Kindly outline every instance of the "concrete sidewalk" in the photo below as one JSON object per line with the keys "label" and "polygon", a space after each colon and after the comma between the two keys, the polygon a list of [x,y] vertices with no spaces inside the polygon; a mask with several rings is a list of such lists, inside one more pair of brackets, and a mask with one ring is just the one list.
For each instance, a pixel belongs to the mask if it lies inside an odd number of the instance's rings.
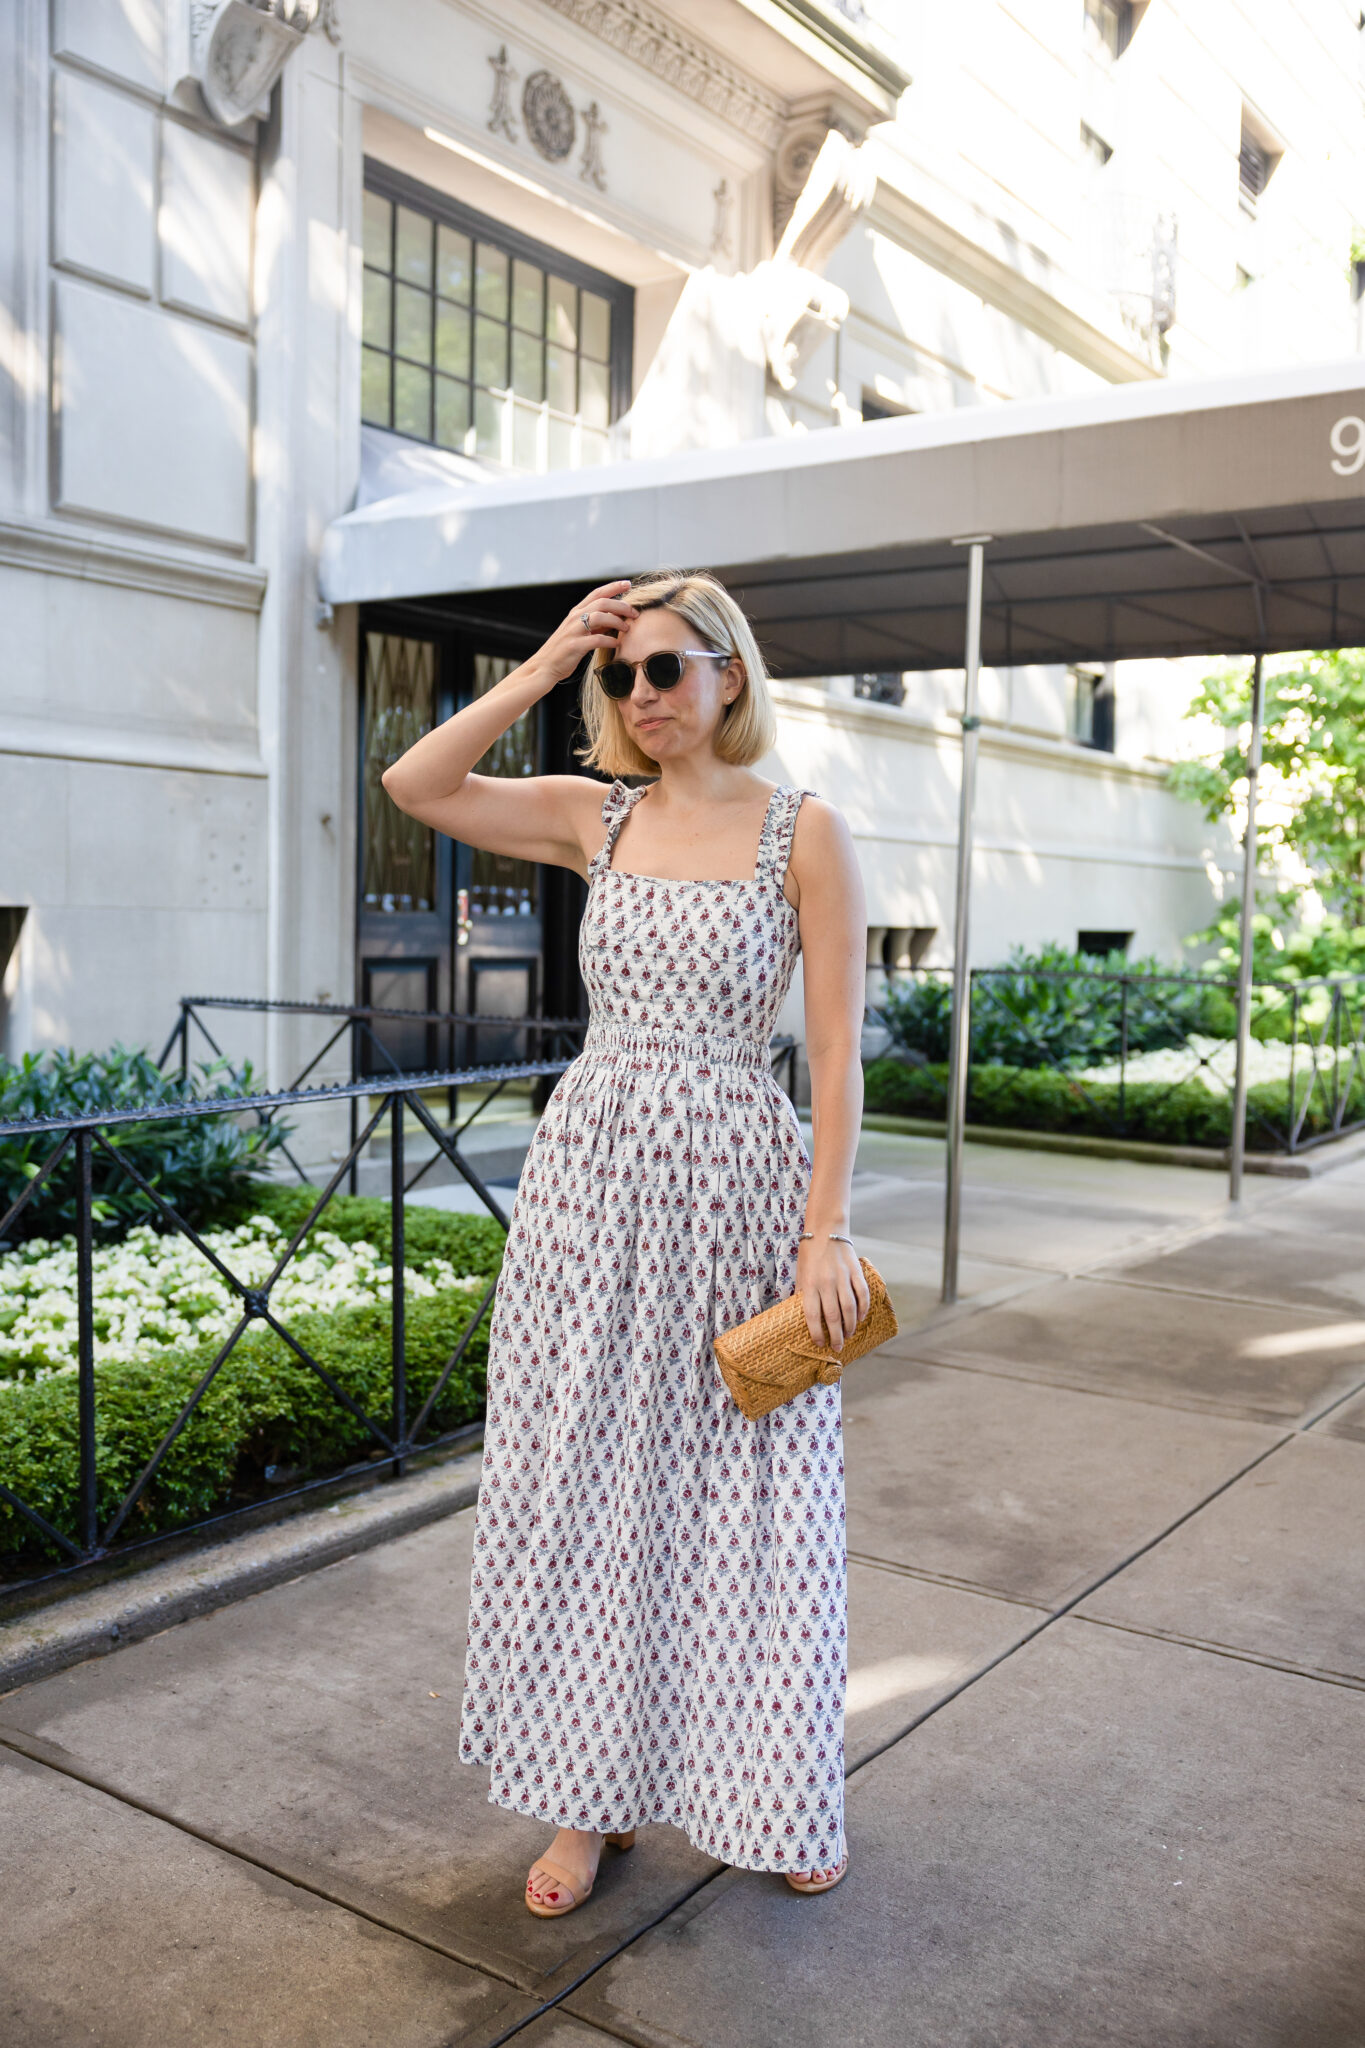
{"label": "concrete sidewalk", "polygon": [[851,1617],[848,1717],[850,1878],[825,1900],[798,1900],[780,1880],[720,1870],[671,1829],[647,1829],[631,1857],[607,1856],[591,1904],[558,1923],[529,1918],[519,1889],[546,1831],[487,1807],[483,1777],[453,1762],[472,1512],[462,1513],[0,1698],[0,2039],[19,2048],[210,2048],[234,2042],[269,2048],[489,2048],[511,2036],[528,2048],[828,2048],[1359,2048],[1365,2041],[1365,1790],[1365,1166],[1302,1185],[1260,1182],[1231,1222],[1216,1178],[1198,1171],[973,1147],[968,1161],[963,1306],[937,1310],[939,1144],[870,1134],[861,1150],[854,1232],[894,1288],[903,1335],[846,1380]]}

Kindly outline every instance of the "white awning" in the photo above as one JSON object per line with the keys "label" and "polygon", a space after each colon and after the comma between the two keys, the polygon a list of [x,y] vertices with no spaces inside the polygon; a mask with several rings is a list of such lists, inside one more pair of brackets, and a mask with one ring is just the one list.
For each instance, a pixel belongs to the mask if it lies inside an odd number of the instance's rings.
{"label": "white awning", "polygon": [[965,580],[960,538],[988,533],[982,659],[995,664],[1365,644],[1365,363],[1353,361],[1193,383],[1128,385],[1067,399],[977,407],[570,472],[486,482],[428,484],[366,504],[331,524],[324,539],[320,590],[330,603],[422,599],[448,610],[541,625],[560,617],[586,587],[660,565],[711,567],[743,600],[778,673],[796,675],[961,665]]}

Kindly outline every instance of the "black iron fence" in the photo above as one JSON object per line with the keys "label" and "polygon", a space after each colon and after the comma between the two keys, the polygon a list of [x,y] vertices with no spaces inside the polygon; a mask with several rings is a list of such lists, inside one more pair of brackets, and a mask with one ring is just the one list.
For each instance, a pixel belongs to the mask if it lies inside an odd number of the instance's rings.
{"label": "black iron fence", "polygon": [[[429,1427],[433,1414],[492,1303],[496,1282],[490,1278],[420,1407],[409,1402],[405,1330],[407,1318],[405,1197],[411,1186],[406,1164],[407,1118],[413,1118],[494,1218],[505,1224],[507,1215],[459,1143],[460,1134],[443,1130],[423,1097],[433,1086],[498,1085],[558,1075],[570,1062],[561,1058],[427,1076],[376,1077],[323,1088],[282,1090],[235,1098],[198,1099],[84,1116],[0,1121],[0,1139],[51,1133],[55,1143],[19,1196],[0,1217],[0,1244],[72,1151],[76,1162],[76,1364],[79,1447],[79,1495],[74,1529],[58,1528],[0,1476],[0,1496],[65,1562],[65,1570],[103,1558],[113,1551],[146,1547],[125,1538],[129,1518],[226,1363],[254,1324],[271,1330],[361,1428],[373,1447],[363,1468],[373,1476],[400,1475],[413,1455],[453,1440]],[[237,1320],[135,1478],[103,1521],[98,1509],[96,1329],[93,1259],[96,1231],[95,1160],[111,1165],[139,1189],[158,1228],[183,1236],[209,1264],[237,1304]],[[272,1116],[351,1101],[372,1098],[354,1139],[262,1283],[244,1281],[115,1143],[119,1127],[207,1116]],[[271,1296],[382,1121],[388,1124],[391,1220],[390,1362],[387,1413],[369,1414],[276,1312]],[[274,1501],[291,1500],[345,1475],[333,1472],[270,1495]],[[187,1522],[176,1533],[205,1528],[230,1517],[232,1511]]]}
{"label": "black iron fence", "polygon": [[[221,999],[187,999],[162,1060],[177,1051],[188,1075],[193,1027],[203,1031],[212,1052],[220,1051],[196,1013],[203,1008],[271,1009],[338,1016],[341,1027],[289,1088],[233,1097],[195,1097],[138,1108],[0,1120],[0,1140],[52,1137],[23,1189],[0,1216],[0,1249],[70,1157],[75,1162],[75,1360],[78,1475],[76,1508],[63,1528],[0,1473],[0,1499],[33,1534],[32,1548],[13,1560],[0,1607],[27,1596],[35,1586],[103,1560],[238,1521],[243,1506],[186,1518],[141,1539],[130,1537],[130,1521],[227,1362],[252,1328],[270,1331],[352,1422],[370,1449],[361,1463],[345,1464],[261,1495],[273,1504],[288,1503],[362,1475],[369,1480],[402,1474],[412,1457],[470,1438],[469,1428],[441,1429],[434,1420],[448,1386],[489,1313],[497,1282],[490,1277],[420,1401],[409,1396],[406,1198],[434,1162],[446,1160],[487,1214],[505,1226],[509,1215],[462,1142],[472,1124],[507,1087],[548,1082],[569,1067],[585,1027],[583,1020],[519,1019],[516,1023],[561,1044],[553,1056],[425,1073],[362,1074],[332,1085],[300,1086],[344,1032],[361,1032],[379,1018],[413,1014],[294,1004],[270,1005]],[[94,1262],[98,1221],[96,1166],[140,1191],[150,1223],[191,1243],[229,1292],[236,1319],[127,1487],[101,1511],[98,1347]],[[207,1117],[293,1119],[301,1112],[335,1112],[344,1105],[350,1120],[350,1139],[331,1173],[261,1282],[243,1278],[197,1228],[117,1144],[121,1128]],[[343,1184],[353,1185],[360,1157],[381,1132],[386,1135],[392,1276],[384,1400],[378,1413],[362,1405],[278,1310],[272,1298]],[[447,1128],[433,1111],[431,1097],[457,1100],[461,1089],[477,1094],[472,1112]],[[794,1039],[773,1040],[773,1062],[791,1094],[796,1074]],[[428,1158],[409,1172],[413,1122],[431,1145]],[[309,1175],[286,1145],[280,1146],[304,1185]],[[441,1024],[460,1021],[438,1012]]]}
{"label": "black iron fence", "polygon": [[[1210,1146],[1229,1143],[1235,1087],[1236,981],[1207,976],[1023,966],[972,970],[969,1112],[973,1122]],[[1365,1126],[1365,975],[1253,984],[1247,1128],[1248,1144],[1295,1155]],[[889,972],[885,991],[869,1008],[869,1022],[887,1029],[889,1064],[903,1063],[899,1077],[881,1066],[871,1075],[870,1106],[900,1106],[909,1114],[941,1116],[945,1105],[951,987],[949,971],[923,968]]]}
{"label": "black iron fence", "polygon": [[[545,1070],[556,1073],[580,1051],[588,1019],[425,1010],[222,996],[189,996],[180,998],[179,1014],[157,1061],[189,1079],[194,1052],[201,1041],[216,1058],[224,1057],[224,1049],[206,1021],[205,1014],[312,1019],[319,1025],[317,1040],[288,1086],[297,1091],[325,1064],[342,1065],[351,1088],[348,1135],[354,1152],[347,1191],[356,1193],[360,1151],[356,1144],[363,1081],[383,1076],[396,1077],[412,1071],[413,1063],[401,1057],[405,1049],[421,1044],[425,1089],[444,1092],[449,1126],[463,1131],[509,1087],[513,1075],[524,1078],[526,1061],[562,1062]],[[490,1038],[521,1040],[513,1060],[480,1057]],[[461,1087],[480,1091],[475,1108],[461,1125],[459,1121]],[[439,1156],[435,1154],[413,1174],[412,1187]],[[302,1179],[306,1177],[287,1147],[283,1149]]]}

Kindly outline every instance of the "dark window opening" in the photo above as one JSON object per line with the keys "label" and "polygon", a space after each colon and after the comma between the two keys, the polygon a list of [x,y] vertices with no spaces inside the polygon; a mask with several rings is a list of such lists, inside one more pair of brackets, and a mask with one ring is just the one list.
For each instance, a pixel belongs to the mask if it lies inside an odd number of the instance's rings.
{"label": "dark window opening", "polygon": [[1093,168],[1102,168],[1108,164],[1113,155],[1113,148],[1093,129],[1083,121],[1080,125],[1080,138],[1083,155]]}
{"label": "dark window opening", "polygon": [[1133,938],[1132,931],[1082,930],[1077,933],[1077,953],[1085,956],[1103,959],[1115,954],[1126,954]]}
{"label": "dark window opening", "polygon": [[905,683],[903,674],[899,672],[871,672],[856,674],[853,679],[854,696],[859,699],[901,706],[905,699]]}
{"label": "dark window opening", "polygon": [[900,928],[890,927],[882,936],[880,947],[880,965],[888,971],[912,969],[920,965],[937,935],[937,927],[916,927]]}
{"label": "dark window opening", "polygon": [[1070,737],[1082,744],[1100,751],[1113,752],[1115,745],[1115,707],[1113,679],[1105,670],[1076,667],[1068,669],[1068,729]]}
{"label": "dark window opening", "polygon": [[915,408],[882,397],[866,389],[862,392],[861,415],[863,423],[886,419],[914,416],[916,412]]}
{"label": "dark window opening", "polygon": [[1133,7],[1130,0],[1084,0],[1085,43],[1088,50],[1102,62],[1113,62],[1126,50],[1131,39],[1133,20]]}
{"label": "dark window opening", "polygon": [[18,906],[0,906],[0,978],[2,978],[17,945],[20,933],[26,914],[26,908]]}
{"label": "dark window opening", "polygon": [[1241,134],[1238,163],[1239,171],[1239,204],[1242,212],[1252,219],[1256,217],[1260,200],[1278,161],[1278,156],[1267,147],[1248,126],[1244,118]]}
{"label": "dark window opening", "polygon": [[610,457],[610,427],[628,405],[634,292],[625,285],[369,160],[365,170],[361,413],[368,424],[517,471],[537,472],[602,463]]}

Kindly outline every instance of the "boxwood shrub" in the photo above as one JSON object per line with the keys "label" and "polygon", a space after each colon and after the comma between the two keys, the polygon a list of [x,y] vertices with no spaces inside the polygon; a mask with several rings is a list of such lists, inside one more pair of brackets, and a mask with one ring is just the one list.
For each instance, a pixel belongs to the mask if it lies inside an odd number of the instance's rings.
{"label": "boxwood shrub", "polygon": [[[970,1069],[968,1120],[983,1126],[1137,1139],[1157,1143],[1218,1147],[1228,1144],[1231,1132],[1231,1094],[1212,1092],[1196,1079],[1179,1083],[1128,1083],[1121,1101],[1117,1083],[1082,1082],[1051,1069],[1026,1069],[984,1064]],[[946,1113],[947,1067],[943,1062],[913,1068],[890,1058],[870,1062],[865,1071],[865,1104],[869,1111],[935,1120]],[[1282,1142],[1289,1123],[1289,1084],[1286,1080],[1255,1085],[1249,1091],[1249,1142],[1253,1148]],[[1329,1128],[1329,1114],[1318,1093],[1308,1107],[1304,1135],[1315,1135]],[[1350,1089],[1345,1121],[1365,1118],[1365,1075],[1357,1075]],[[1295,1083],[1300,1106],[1309,1083],[1306,1075]]]}
{"label": "boxwood shrub", "polygon": [[[121,1541],[150,1536],[261,1495],[266,1465],[294,1467],[301,1477],[326,1474],[381,1447],[280,1337],[258,1323],[231,1353],[124,1526]],[[97,1486],[101,1524],[114,1512],[217,1352],[216,1342],[158,1353],[144,1360],[96,1365]],[[79,1459],[77,1377],[68,1375],[0,1390],[0,1479],[68,1537],[77,1536]],[[371,1306],[289,1318],[289,1330],[382,1428],[391,1414],[389,1310]],[[449,1358],[479,1297],[463,1292],[409,1300],[405,1319],[409,1417],[415,1414]],[[407,1263],[420,1267],[426,1257],[441,1256],[464,1274],[495,1276],[505,1235],[493,1219],[408,1208]],[[432,1426],[441,1432],[478,1419],[484,1410],[488,1318],[487,1313],[433,1413]],[[336,1196],[319,1225],[353,1242],[364,1237],[386,1252],[392,1239],[388,1203]],[[286,1230],[302,1222],[317,1192],[304,1187],[258,1189],[247,1207],[268,1213]],[[19,1512],[0,1497],[0,1553],[57,1554]]]}

